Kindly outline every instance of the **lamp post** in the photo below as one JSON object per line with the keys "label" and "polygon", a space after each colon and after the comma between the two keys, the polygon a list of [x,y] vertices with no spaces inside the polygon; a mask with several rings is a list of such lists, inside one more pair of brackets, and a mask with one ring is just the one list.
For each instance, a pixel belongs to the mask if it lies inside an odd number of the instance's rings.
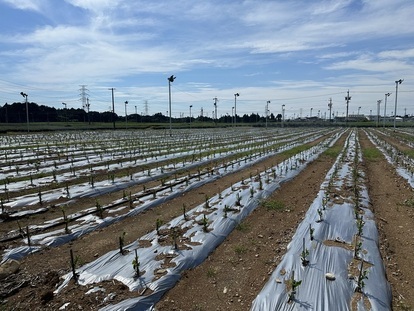
{"label": "lamp post", "polygon": [[313,108],[310,108],[310,118],[312,118],[312,114]]}
{"label": "lamp post", "polygon": [[268,107],[270,103],[269,99],[266,103],[266,109],[265,107],[266,111],[265,109],[266,123],[266,127],[267,129],[268,114],[269,110]]}
{"label": "lamp post", "polygon": [[380,126],[379,125],[380,111],[380,105],[382,101],[383,100],[377,100],[377,120],[376,127]]}
{"label": "lamp post", "polygon": [[359,117],[361,107],[360,105],[358,108],[358,115]]}
{"label": "lamp post", "polygon": [[397,106],[397,99],[398,89],[398,85],[402,83],[405,80],[401,79],[398,79],[400,80],[395,81],[396,85],[395,100],[394,118],[394,128],[396,128],[396,122]]}
{"label": "lamp post", "polygon": [[234,107],[233,105],[232,109],[231,122],[233,127],[234,119]]}
{"label": "lamp post", "polygon": [[349,106],[349,102],[351,99],[351,97],[349,95],[349,89],[347,92],[347,96],[345,97],[346,103],[346,124],[348,121],[348,114]]}
{"label": "lamp post", "polygon": [[332,105],[332,98],[330,98],[330,100],[328,104],[329,110],[329,121],[331,122],[332,107],[333,103]]}
{"label": "lamp post", "polygon": [[284,127],[284,120],[285,116],[284,118],[285,110],[285,104],[283,104],[282,107],[282,127]]}
{"label": "lamp post", "polygon": [[127,109],[128,101],[125,101],[125,118],[126,126],[125,126],[127,130],[127,117],[128,119],[127,113]]}
{"label": "lamp post", "polygon": [[169,118],[170,132],[170,136],[172,136],[172,127],[171,110],[171,83],[177,78],[173,76],[175,75],[171,75],[168,79],[169,91]]}
{"label": "lamp post", "polygon": [[28,102],[28,94],[24,93],[25,92],[20,92],[20,93],[25,99],[26,114],[27,124],[27,129],[28,133],[30,131],[29,126],[29,119]]}
{"label": "lamp post", "polygon": [[234,96],[235,97],[234,104],[235,117],[234,124],[236,124],[237,119],[237,115],[236,104],[237,100],[236,100],[239,95],[240,97],[239,93],[235,93]]}
{"label": "lamp post", "polygon": [[386,112],[387,99],[391,94],[392,93],[387,93],[385,94],[384,105],[384,111],[383,124],[383,128],[385,128]]}
{"label": "lamp post", "polygon": [[135,111],[136,119],[136,123],[138,123],[138,116],[137,111],[137,107],[135,104]]}
{"label": "lamp post", "polygon": [[189,120],[190,126],[191,129],[191,110],[193,106],[191,105],[189,106],[190,116]]}

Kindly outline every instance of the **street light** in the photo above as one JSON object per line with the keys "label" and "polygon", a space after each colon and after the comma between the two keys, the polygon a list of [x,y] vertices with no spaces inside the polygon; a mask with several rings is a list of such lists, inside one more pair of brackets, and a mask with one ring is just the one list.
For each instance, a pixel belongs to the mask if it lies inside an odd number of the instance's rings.
{"label": "street light", "polygon": [[265,107],[266,111],[265,110],[266,115],[265,113],[266,119],[266,127],[267,129],[268,114],[269,110],[268,107],[270,103],[269,99],[266,104],[266,109]]}
{"label": "street light", "polygon": [[29,118],[28,103],[28,94],[24,93],[25,92],[20,92],[20,93],[25,99],[26,112],[27,126],[27,130],[29,133]]}
{"label": "street light", "polygon": [[135,109],[136,119],[136,123],[138,123],[138,116],[137,111],[137,107],[135,104]]}
{"label": "street light", "polygon": [[310,118],[312,118],[312,114],[313,108],[310,108]]}
{"label": "street light", "polygon": [[191,110],[193,106],[191,105],[189,106],[190,114],[190,120],[189,118],[190,127],[191,129]]}
{"label": "street light", "polygon": [[383,124],[383,128],[385,128],[386,111],[387,99],[391,94],[392,93],[387,93],[385,94],[384,107],[384,113]]}
{"label": "street light", "polygon": [[171,111],[171,83],[177,78],[173,76],[175,75],[171,75],[168,79],[169,91],[169,115],[170,131],[170,136],[172,136],[172,128]]}
{"label": "street light", "polygon": [[232,108],[232,125],[233,127],[234,119],[234,105]]}
{"label": "street light", "polygon": [[376,126],[377,128],[379,124],[380,110],[380,105],[382,101],[383,100],[377,100],[377,121]]}
{"label": "street light", "polygon": [[284,127],[284,120],[285,108],[285,104],[283,104],[282,107],[282,127]]}
{"label": "street light", "polygon": [[359,117],[361,107],[360,105],[358,108],[358,115]]}
{"label": "street light", "polygon": [[128,101],[125,101],[125,116],[126,128],[127,130],[127,107]]}
{"label": "street light", "polygon": [[237,102],[236,100],[239,95],[240,97],[239,93],[236,93],[234,94],[235,98],[235,102],[234,106],[235,116],[234,124],[236,124],[237,118],[236,101]]}
{"label": "street light", "polygon": [[351,99],[351,97],[349,95],[349,89],[347,92],[347,96],[345,97],[346,103],[346,122],[348,122],[348,114],[349,106],[349,102]]}
{"label": "street light", "polygon": [[394,128],[396,128],[396,121],[397,105],[397,98],[398,88],[398,84],[400,84],[405,80],[401,79],[398,79],[400,80],[395,81],[396,85],[395,101],[394,118]]}

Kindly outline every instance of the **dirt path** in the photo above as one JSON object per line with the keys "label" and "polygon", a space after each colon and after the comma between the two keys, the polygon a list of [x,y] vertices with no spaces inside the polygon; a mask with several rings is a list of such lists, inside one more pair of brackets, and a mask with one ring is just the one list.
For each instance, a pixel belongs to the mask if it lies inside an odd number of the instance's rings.
{"label": "dirt path", "polygon": [[370,142],[364,133],[360,130],[360,141],[364,157],[364,163],[367,174],[369,188],[368,189],[371,200],[372,208],[376,217],[377,226],[380,233],[380,246],[389,281],[392,287],[393,293],[393,306],[394,310],[414,310],[414,270],[412,267],[413,263],[414,245],[413,237],[414,229],[414,194],[412,189],[405,179],[397,175],[396,171],[376,149],[374,145]]}

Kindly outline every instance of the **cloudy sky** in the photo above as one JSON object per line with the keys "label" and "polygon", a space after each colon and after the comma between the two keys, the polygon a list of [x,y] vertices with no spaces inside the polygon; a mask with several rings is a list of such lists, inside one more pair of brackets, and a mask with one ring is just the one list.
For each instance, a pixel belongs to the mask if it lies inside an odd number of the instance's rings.
{"label": "cloudy sky", "polygon": [[391,92],[387,105],[387,114],[392,115],[394,109],[396,80],[404,79],[398,90],[398,114],[414,114],[414,0],[206,0],[200,1],[188,0],[0,0],[0,104],[25,101],[19,92],[27,93],[30,102],[61,108],[64,101],[68,108],[82,108],[80,85],[86,85],[91,110],[106,111],[111,109],[111,88],[115,88],[115,113],[125,115],[125,101],[129,101],[127,114],[144,112],[146,101],[149,114],[168,112],[168,77],[174,75],[177,79],[171,84],[173,116],[188,115],[191,104],[193,115],[212,115],[214,98],[218,99],[218,115],[231,114],[237,92],[237,114],[252,113],[264,114],[266,102],[270,101],[269,110],[277,115],[285,104],[286,117],[308,116],[328,113],[328,102],[331,97],[335,114],[343,115],[346,109],[345,98],[348,89],[352,98],[349,105],[349,113],[374,114],[377,110],[377,100],[381,100],[381,115],[384,108],[385,93]]}

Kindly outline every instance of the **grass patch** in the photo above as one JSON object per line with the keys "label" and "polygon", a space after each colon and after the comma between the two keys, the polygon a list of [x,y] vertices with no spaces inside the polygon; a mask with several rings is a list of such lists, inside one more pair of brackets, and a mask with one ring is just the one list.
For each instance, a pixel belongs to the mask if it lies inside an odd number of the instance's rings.
{"label": "grass patch", "polygon": [[234,250],[237,255],[240,256],[246,253],[249,250],[246,247],[241,245],[238,245],[234,247]]}
{"label": "grass patch", "polygon": [[335,159],[338,157],[342,149],[342,146],[334,146],[330,148],[329,148],[323,152],[323,156],[324,155],[330,158]]}
{"label": "grass patch", "polygon": [[405,155],[413,159],[414,157],[414,150],[405,150],[403,151],[404,155]]}
{"label": "grass patch", "polygon": [[286,207],[285,203],[281,201],[277,200],[267,200],[262,202],[261,206],[265,208],[269,211],[283,211]]}
{"label": "grass patch", "polygon": [[366,148],[362,150],[363,156],[364,159],[368,161],[377,161],[382,159],[382,154],[378,149],[374,147],[375,148]]}
{"label": "grass patch", "polygon": [[414,198],[410,198],[410,199],[405,200],[403,204],[408,207],[414,208]]}
{"label": "grass patch", "polygon": [[236,230],[246,233],[248,231],[249,231],[250,228],[248,224],[246,223],[239,223],[238,225],[237,223]]}
{"label": "grass patch", "polygon": [[207,271],[207,277],[210,278],[214,278],[217,274],[217,273],[216,269],[215,269],[211,267],[209,267]]}

